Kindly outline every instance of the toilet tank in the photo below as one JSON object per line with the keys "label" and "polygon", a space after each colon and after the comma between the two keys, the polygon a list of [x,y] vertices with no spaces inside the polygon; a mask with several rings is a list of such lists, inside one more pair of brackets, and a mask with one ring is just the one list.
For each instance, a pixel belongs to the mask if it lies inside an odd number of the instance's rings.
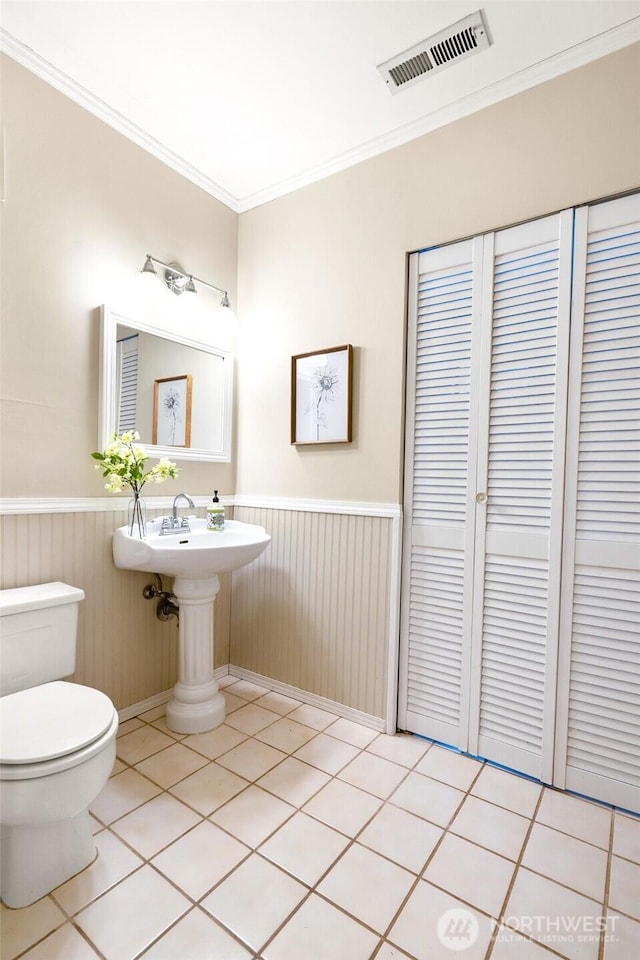
{"label": "toilet tank", "polygon": [[76,643],[79,603],[85,596],[81,589],[59,582],[0,590],[0,697],[5,695],[51,681],[66,678],[75,671]]}

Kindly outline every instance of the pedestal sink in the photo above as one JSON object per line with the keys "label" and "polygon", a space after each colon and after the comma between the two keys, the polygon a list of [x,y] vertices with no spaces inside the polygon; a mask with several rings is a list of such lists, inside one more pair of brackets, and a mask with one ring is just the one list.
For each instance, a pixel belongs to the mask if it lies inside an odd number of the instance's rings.
{"label": "pedestal sink", "polygon": [[213,618],[215,598],[220,588],[218,574],[233,571],[250,563],[265,550],[271,539],[263,527],[236,521],[226,521],[224,531],[207,531],[205,520],[191,518],[189,531],[160,535],[160,521],[151,521],[145,540],[130,536],[127,526],[118,528],[113,535],[113,554],[116,567],[168,575],[174,577],[173,591],[179,603],[179,660],[178,679],[167,707],[166,725],[173,731],[186,734],[204,732],[221,724],[225,717],[225,702],[213,674]]}

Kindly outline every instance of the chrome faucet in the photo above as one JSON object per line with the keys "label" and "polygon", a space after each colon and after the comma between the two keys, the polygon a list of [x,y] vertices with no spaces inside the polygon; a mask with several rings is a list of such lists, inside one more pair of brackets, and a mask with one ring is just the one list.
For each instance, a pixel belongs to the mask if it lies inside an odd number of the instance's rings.
{"label": "chrome faucet", "polygon": [[177,524],[178,520],[178,503],[181,499],[185,499],[187,501],[187,505],[194,510],[194,503],[188,495],[184,493],[179,493],[174,499],[172,509],[172,516],[174,524]]}
{"label": "chrome faucet", "polygon": [[161,523],[160,535],[164,535],[190,532],[190,525],[187,517],[178,517],[178,504],[181,499],[186,500],[187,504],[190,508],[195,509],[194,503],[188,495],[180,492],[174,499],[172,509],[172,515],[163,517]]}

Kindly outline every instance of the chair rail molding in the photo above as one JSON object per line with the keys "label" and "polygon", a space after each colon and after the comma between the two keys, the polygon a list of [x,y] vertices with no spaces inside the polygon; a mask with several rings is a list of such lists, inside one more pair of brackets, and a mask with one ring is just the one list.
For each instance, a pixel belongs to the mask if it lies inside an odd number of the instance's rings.
{"label": "chair rail molding", "polygon": [[[231,495],[220,499],[225,506],[238,506],[280,510],[395,518],[403,516],[401,504],[351,501],[341,501],[271,497],[256,495]],[[126,509],[130,496],[117,497],[71,498],[0,498],[0,515],[84,512],[106,512]],[[152,509],[171,508],[174,497],[163,496],[158,497],[144,497]],[[192,497],[196,507],[205,507],[210,501],[210,496]]]}

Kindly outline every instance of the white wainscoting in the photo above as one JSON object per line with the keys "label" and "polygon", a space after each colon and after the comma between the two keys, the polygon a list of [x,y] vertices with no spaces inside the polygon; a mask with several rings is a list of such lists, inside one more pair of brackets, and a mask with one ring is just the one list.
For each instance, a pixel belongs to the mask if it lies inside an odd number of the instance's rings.
{"label": "white wainscoting", "polygon": [[[222,499],[235,518],[264,525],[274,538],[268,550],[252,566],[223,579],[223,588],[216,603],[216,666],[259,678],[274,689],[289,689],[306,700],[392,734],[396,721],[400,562],[402,525],[401,507],[395,504],[326,501],[239,495]],[[140,596],[149,575],[117,570],[111,561],[110,533],[124,522],[128,497],[94,498],[0,498],[0,512],[3,530],[2,588],[61,579],[83,588],[87,597],[82,605],[76,679],[108,692],[124,716],[160,703],[175,681],[176,621],[162,623],[155,618],[155,606]],[[150,516],[170,510],[173,497],[146,497]],[[210,498],[196,497],[196,507],[203,508]]]}

